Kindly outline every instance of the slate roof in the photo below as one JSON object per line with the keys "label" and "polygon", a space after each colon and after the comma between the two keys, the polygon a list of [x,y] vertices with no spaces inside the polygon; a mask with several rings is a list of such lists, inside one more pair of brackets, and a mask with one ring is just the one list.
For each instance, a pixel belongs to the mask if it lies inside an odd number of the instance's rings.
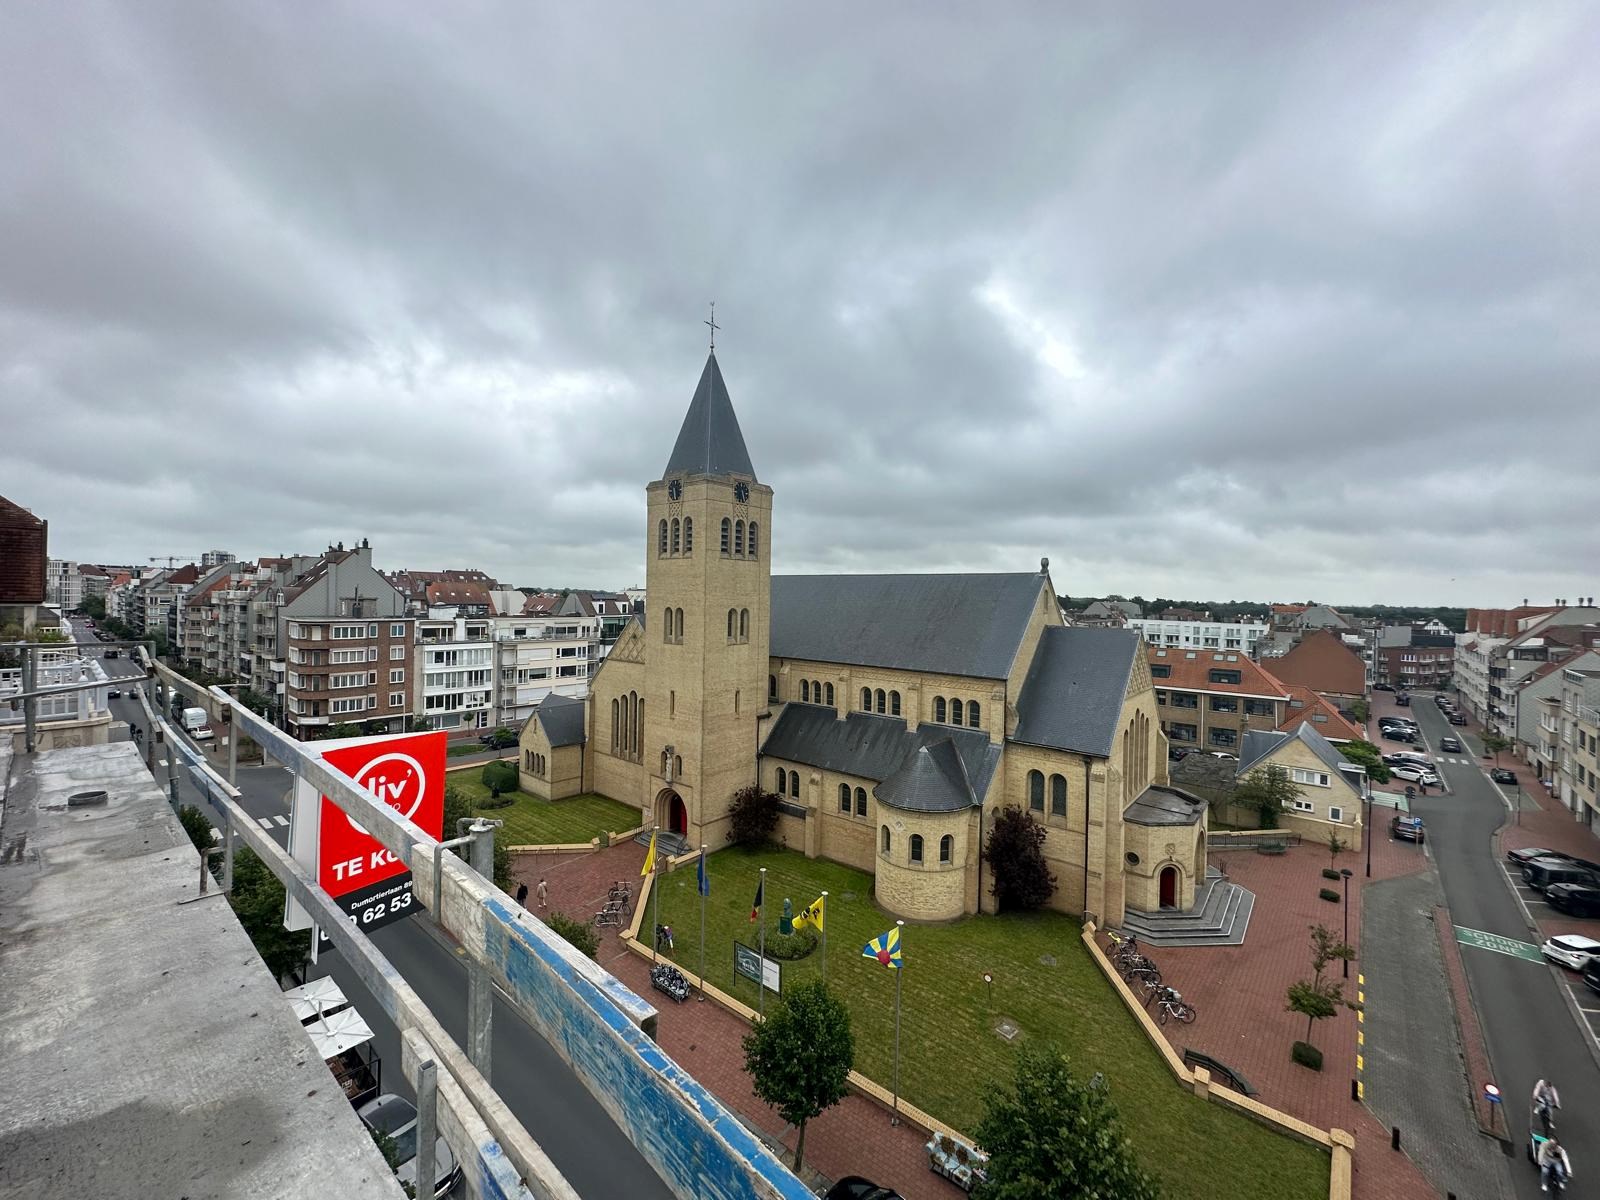
{"label": "slate roof", "polygon": [[1141,640],[1136,630],[1084,627],[1046,627],[1018,699],[1018,722],[1012,741],[1108,758]]}
{"label": "slate roof", "polygon": [[887,805],[923,811],[950,811],[982,802],[999,761],[1000,751],[984,731],[925,723],[911,730],[902,718],[853,711],[840,721],[833,707],[792,702],[784,705],[760,754],[880,782],[874,793]]}
{"label": "slate roof", "polygon": [[581,744],[585,742],[584,724],[585,702],[577,698],[552,694],[546,696],[535,709],[534,714],[552,748]]}
{"label": "slate roof", "polygon": [[1010,671],[1044,580],[1039,573],[1006,574],[836,575],[774,576],[771,581],[771,655],[775,657],[928,672],[988,679],[1004,679]]}
{"label": "slate roof", "polygon": [[676,474],[742,475],[754,479],[755,475],[735,413],[714,353],[709,355],[700,380],[663,474],[663,478]]}
{"label": "slate roof", "polygon": [[1359,785],[1351,774],[1346,774],[1344,768],[1356,766],[1348,760],[1308,721],[1303,721],[1293,732],[1249,730],[1245,732],[1240,746],[1236,777],[1241,779],[1292,738],[1302,741],[1328,768],[1332,777],[1340,779],[1359,792]]}
{"label": "slate roof", "polygon": [[[1251,659],[1246,652],[1152,646],[1147,654],[1156,688],[1230,694],[1249,697],[1283,700],[1289,695],[1285,686],[1263,667]],[[1213,682],[1209,677],[1212,670],[1238,672],[1240,683]],[[1157,677],[1157,667],[1166,667],[1167,675]]]}
{"label": "slate roof", "polygon": [[1206,810],[1206,802],[1199,797],[1180,789],[1152,784],[1124,810],[1123,818],[1131,823],[1146,826],[1184,826],[1197,824]]}

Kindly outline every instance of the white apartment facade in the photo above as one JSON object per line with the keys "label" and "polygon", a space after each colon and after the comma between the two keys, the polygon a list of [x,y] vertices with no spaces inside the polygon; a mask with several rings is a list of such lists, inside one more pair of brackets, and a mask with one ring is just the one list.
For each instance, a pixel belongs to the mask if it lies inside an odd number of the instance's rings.
{"label": "white apartment facade", "polygon": [[46,602],[65,614],[81,606],[83,596],[83,578],[79,570],[79,564],[73,561],[52,558],[47,560],[46,593]]}
{"label": "white apartment facade", "polygon": [[1161,620],[1150,618],[1129,618],[1125,626],[1136,630],[1152,646],[1233,651],[1255,656],[1257,643],[1270,632],[1270,626],[1264,623],[1175,620]]}
{"label": "white apartment facade", "polygon": [[596,616],[495,617],[493,635],[496,652],[496,724],[518,728],[546,696],[553,694],[581,698],[587,695],[590,677],[599,664],[603,649],[601,637],[602,617]]}
{"label": "white apartment facade", "polygon": [[1583,666],[1562,668],[1560,690],[1553,705],[1541,706],[1555,708],[1559,728],[1554,793],[1579,821],[1592,828],[1600,809],[1600,667]]}
{"label": "white apartment facade", "polygon": [[446,610],[436,610],[416,621],[417,637],[413,658],[413,705],[415,713],[435,730],[481,730],[491,728],[495,714],[495,645],[491,638],[491,618],[445,615]]}

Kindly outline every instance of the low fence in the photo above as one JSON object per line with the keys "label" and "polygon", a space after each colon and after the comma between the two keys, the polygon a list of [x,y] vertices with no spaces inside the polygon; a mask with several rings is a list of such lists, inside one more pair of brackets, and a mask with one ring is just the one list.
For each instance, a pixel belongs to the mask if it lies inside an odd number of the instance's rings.
{"label": "low fence", "polygon": [[1302,834],[1285,830],[1245,830],[1241,831],[1208,831],[1206,835],[1207,850],[1244,849],[1258,848],[1263,845],[1299,846],[1304,838]]}
{"label": "low fence", "polygon": [[1278,1131],[1330,1151],[1329,1200],[1351,1200],[1354,1136],[1341,1129],[1323,1130],[1214,1081],[1206,1067],[1190,1068],[1162,1034],[1146,1009],[1115,969],[1096,940],[1094,923],[1087,922],[1080,937],[1093,958],[1159,1054],[1176,1081],[1202,1099],[1210,1100],[1245,1114]]}

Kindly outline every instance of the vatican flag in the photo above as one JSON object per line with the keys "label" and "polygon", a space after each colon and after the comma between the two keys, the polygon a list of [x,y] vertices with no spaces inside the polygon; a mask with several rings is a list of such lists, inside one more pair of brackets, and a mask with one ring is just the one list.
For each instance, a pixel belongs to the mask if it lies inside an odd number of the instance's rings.
{"label": "vatican flag", "polygon": [[793,924],[797,927],[809,925],[821,932],[824,928],[825,908],[825,899],[821,896],[793,919]]}

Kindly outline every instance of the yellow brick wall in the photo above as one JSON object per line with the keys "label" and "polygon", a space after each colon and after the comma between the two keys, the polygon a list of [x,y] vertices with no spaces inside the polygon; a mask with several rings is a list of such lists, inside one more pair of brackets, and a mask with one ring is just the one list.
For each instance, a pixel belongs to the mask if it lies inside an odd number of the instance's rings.
{"label": "yellow brick wall", "polygon": [[[1331,770],[1301,741],[1292,737],[1252,770],[1278,765],[1288,770],[1296,767],[1329,775],[1329,787],[1296,782],[1302,799],[1314,805],[1314,811],[1306,814],[1287,808],[1279,816],[1279,827],[1299,833],[1308,841],[1326,844],[1331,834],[1353,849],[1359,848],[1363,803],[1356,791]],[[1329,807],[1341,808],[1341,819],[1336,824],[1329,819]]]}
{"label": "yellow brick wall", "polygon": [[[880,828],[886,825],[891,833],[891,848],[887,856],[881,852],[881,842],[876,842],[875,897],[878,903],[894,914],[909,920],[951,920],[965,913],[965,864],[968,851],[969,812],[936,814],[912,812],[879,807]],[[948,866],[939,863],[939,842],[944,835],[954,838],[952,861]],[[923,837],[923,862],[919,865],[910,862],[910,844],[914,834]]]}
{"label": "yellow brick wall", "polygon": [[1002,740],[1005,699],[1005,681],[872,667],[851,666],[807,660],[773,658],[768,671],[776,678],[779,703],[801,700],[801,680],[834,685],[836,706],[841,715],[865,710],[861,703],[861,688],[872,690],[875,711],[877,689],[886,692],[885,716],[891,715],[887,694],[897,690],[901,696],[901,718],[912,728],[923,722],[934,722],[935,697],[945,697],[947,717],[950,698],[979,702],[979,727],[988,733],[993,743]]}

